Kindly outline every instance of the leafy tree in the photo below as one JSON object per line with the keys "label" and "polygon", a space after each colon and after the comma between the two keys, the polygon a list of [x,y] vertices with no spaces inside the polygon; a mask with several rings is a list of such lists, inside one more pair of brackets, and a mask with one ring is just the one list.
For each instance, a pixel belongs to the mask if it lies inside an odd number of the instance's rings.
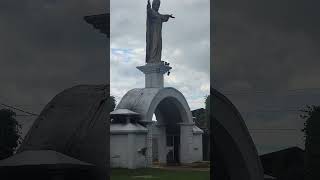
{"label": "leafy tree", "polygon": [[304,132],[305,136],[305,154],[306,152],[305,161],[305,180],[309,180],[320,179],[320,146],[320,106],[307,106],[304,110],[302,110],[303,114],[299,116],[305,120],[304,127],[302,130]]}
{"label": "leafy tree", "polygon": [[1,109],[0,112],[0,159],[3,159],[13,155],[14,152],[16,147],[17,147],[20,142],[20,132],[21,126],[15,118],[16,114],[12,110],[8,109]]}
{"label": "leafy tree", "polygon": [[207,129],[206,130],[204,134],[203,135],[203,139],[208,143],[203,147],[207,149],[204,152],[204,159],[206,160],[210,160],[210,148],[211,144],[210,135],[210,98],[211,96],[209,95],[205,97],[205,120]]}
{"label": "leafy tree", "polygon": [[[116,106],[116,102],[115,97],[110,95],[109,102],[108,100],[109,104],[109,107],[108,111],[109,113],[113,111],[114,110]],[[111,123],[112,120],[110,116],[109,120]]]}
{"label": "leafy tree", "polygon": [[210,131],[210,95],[209,95],[205,97],[205,103],[206,117],[206,125],[208,130]]}
{"label": "leafy tree", "polygon": [[110,96],[110,103],[111,111],[110,112],[114,110],[116,106],[116,101],[114,96]]}
{"label": "leafy tree", "polygon": [[206,121],[205,110],[206,109],[201,108],[199,109],[193,110],[192,113],[193,117],[195,117],[195,125],[200,128],[204,130],[207,129]]}
{"label": "leafy tree", "polygon": [[198,109],[192,111],[192,115],[196,118],[195,124],[196,122],[196,126],[200,127],[203,130],[207,132],[210,128],[210,115],[209,111],[210,107],[210,95],[206,96],[205,97],[205,109],[202,108]]}

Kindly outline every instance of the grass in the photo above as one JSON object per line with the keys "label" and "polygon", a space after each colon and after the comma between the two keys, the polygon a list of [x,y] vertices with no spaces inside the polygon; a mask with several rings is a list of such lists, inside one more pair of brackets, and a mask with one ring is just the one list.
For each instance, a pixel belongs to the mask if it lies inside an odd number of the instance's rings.
{"label": "grass", "polygon": [[188,180],[209,180],[210,178],[210,172],[208,171],[196,171],[176,170],[168,170],[152,168],[147,168],[145,169],[137,169],[133,170],[123,169],[111,169],[111,180],[181,180],[179,179]]}

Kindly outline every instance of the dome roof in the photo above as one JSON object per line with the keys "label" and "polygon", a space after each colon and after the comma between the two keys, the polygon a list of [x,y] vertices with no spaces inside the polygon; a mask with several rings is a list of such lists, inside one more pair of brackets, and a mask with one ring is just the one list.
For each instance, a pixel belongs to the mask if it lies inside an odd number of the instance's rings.
{"label": "dome roof", "polygon": [[198,127],[194,125],[193,128],[193,133],[196,134],[203,134],[203,130]]}
{"label": "dome roof", "polygon": [[148,132],[147,128],[146,128],[141,125],[137,123],[136,124],[130,123],[126,123],[124,124],[111,124],[110,127],[110,133],[113,134],[120,134],[137,133],[146,133]]}
{"label": "dome roof", "polygon": [[133,111],[126,109],[117,109],[111,112],[110,113],[111,116],[118,115],[129,115],[127,116],[132,115],[138,115],[140,114]]}

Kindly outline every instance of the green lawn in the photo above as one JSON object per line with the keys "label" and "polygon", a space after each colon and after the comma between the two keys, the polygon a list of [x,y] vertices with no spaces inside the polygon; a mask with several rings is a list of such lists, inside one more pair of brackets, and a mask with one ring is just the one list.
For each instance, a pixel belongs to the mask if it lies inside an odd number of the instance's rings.
{"label": "green lawn", "polygon": [[145,169],[137,169],[133,170],[123,169],[111,169],[111,180],[163,180],[181,180],[179,179],[186,180],[209,180],[210,178],[210,172],[208,171],[196,171],[176,170],[172,170],[154,169],[149,168]]}

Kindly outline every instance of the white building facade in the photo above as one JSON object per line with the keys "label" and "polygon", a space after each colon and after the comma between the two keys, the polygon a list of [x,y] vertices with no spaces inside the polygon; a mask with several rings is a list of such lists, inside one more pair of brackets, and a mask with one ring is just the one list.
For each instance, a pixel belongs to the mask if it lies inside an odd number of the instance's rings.
{"label": "white building facade", "polygon": [[[117,106],[115,111],[110,114],[113,121],[110,126],[110,153],[111,167],[117,167],[134,169],[144,167],[151,167],[156,160],[159,164],[186,164],[198,161],[202,161],[202,135],[203,131],[199,128],[195,126],[189,106],[182,93],[171,87],[163,87],[163,75],[168,72],[171,68],[168,64],[162,62],[160,63],[147,64],[137,68],[145,74],[146,80],[146,87],[142,88],[132,89],[125,94]],[[152,121],[153,114],[157,117],[157,122]]]}

